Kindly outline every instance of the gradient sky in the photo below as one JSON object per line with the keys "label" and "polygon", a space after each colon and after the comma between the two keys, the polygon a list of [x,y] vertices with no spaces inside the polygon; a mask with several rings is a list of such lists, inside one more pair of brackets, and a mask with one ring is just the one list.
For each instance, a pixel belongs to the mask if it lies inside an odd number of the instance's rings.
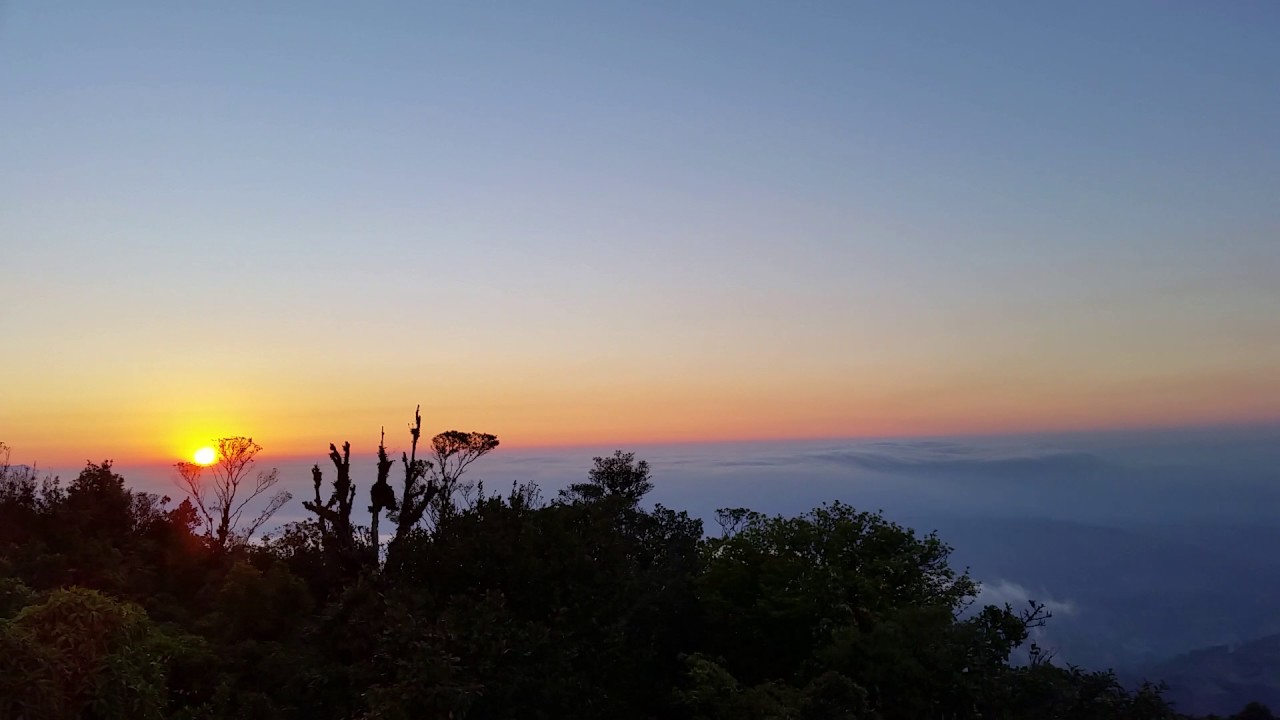
{"label": "gradient sky", "polygon": [[249,433],[274,452],[318,454],[331,439],[373,444],[380,424],[398,430],[421,402],[427,427],[489,430],[511,445],[956,433],[1242,422],[1280,418],[1280,3],[542,2],[485,3],[37,2],[9,1],[0,23],[0,436],[20,460],[159,459],[187,454],[206,437]]}

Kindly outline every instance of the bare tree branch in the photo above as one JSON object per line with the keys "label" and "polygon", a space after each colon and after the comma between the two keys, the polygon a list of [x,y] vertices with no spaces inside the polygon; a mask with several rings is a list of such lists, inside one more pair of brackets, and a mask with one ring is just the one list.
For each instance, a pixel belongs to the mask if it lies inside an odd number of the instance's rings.
{"label": "bare tree branch", "polygon": [[271,497],[265,509],[245,528],[240,527],[243,514],[248,505],[279,482],[279,471],[260,472],[254,477],[252,486],[245,486],[246,492],[242,493],[242,487],[262,447],[247,437],[230,437],[217,440],[217,460],[208,469],[212,477],[208,482],[204,475],[205,468],[193,463],[183,462],[176,464],[181,480],[180,486],[184,489],[204,519],[206,536],[219,549],[225,550],[232,546],[248,542],[254,533],[292,497],[290,493],[283,491]]}
{"label": "bare tree branch", "polygon": [[203,519],[206,537],[212,539],[216,525],[207,500],[208,488],[204,481],[203,474],[204,467],[194,463],[186,462],[179,462],[175,466],[180,476],[178,487],[186,493]]}
{"label": "bare tree branch", "polygon": [[270,498],[267,505],[249,525],[240,538],[242,542],[247,542],[257,531],[268,520],[291,499],[291,494],[285,491],[281,491]]}

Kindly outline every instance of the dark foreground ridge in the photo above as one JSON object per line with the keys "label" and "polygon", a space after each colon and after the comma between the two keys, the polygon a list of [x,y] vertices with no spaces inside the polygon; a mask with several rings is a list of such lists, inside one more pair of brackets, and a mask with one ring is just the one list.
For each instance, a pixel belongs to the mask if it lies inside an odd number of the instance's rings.
{"label": "dark foreground ridge", "polygon": [[[797,517],[769,517],[744,509],[720,510],[712,533],[687,513],[642,504],[652,485],[648,464],[622,451],[596,459],[586,478],[549,500],[528,484],[497,493],[462,479],[467,467],[499,444],[494,435],[449,431],[424,443],[416,416],[408,452],[394,460],[383,445],[367,477],[351,467],[349,446],[330,446],[331,477],[317,464],[312,473],[314,496],[303,503],[313,516],[255,540],[255,532],[289,497],[270,493],[276,474],[251,472],[258,448],[248,438],[227,438],[217,466],[179,469],[190,496],[181,502],[129,490],[109,462],[88,465],[69,485],[0,463],[0,719],[186,719],[634,718],[737,719],[1151,719],[1180,717],[1156,684],[1125,688],[1112,673],[1059,666],[1028,639],[1049,618],[1043,607],[975,607],[976,583],[947,565],[951,549],[943,543],[837,501]],[[367,498],[373,528],[354,524],[350,513]],[[1234,717],[1271,718],[1267,708],[1254,704]]]}

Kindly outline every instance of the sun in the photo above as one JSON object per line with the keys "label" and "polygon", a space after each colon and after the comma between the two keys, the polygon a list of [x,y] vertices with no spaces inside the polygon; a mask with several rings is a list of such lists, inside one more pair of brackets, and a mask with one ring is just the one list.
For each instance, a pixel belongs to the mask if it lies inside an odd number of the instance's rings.
{"label": "sun", "polygon": [[216,460],[216,451],[211,447],[206,446],[195,451],[193,458],[196,464],[205,466],[210,465]]}

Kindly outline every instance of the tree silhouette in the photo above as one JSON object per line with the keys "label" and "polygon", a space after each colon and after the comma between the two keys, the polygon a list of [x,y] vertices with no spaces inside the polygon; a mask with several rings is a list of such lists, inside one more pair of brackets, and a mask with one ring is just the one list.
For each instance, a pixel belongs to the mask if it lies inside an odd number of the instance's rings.
{"label": "tree silhouette", "polygon": [[398,508],[394,490],[388,482],[389,473],[394,463],[387,454],[385,443],[385,428],[380,435],[380,443],[378,448],[377,477],[375,482],[370,489],[370,504],[368,509],[371,514],[370,543],[373,549],[373,559],[376,564],[380,558],[381,539],[379,533],[379,523],[381,515],[384,511],[396,512]]}
{"label": "tree silhouette", "polygon": [[626,505],[635,506],[641,498],[653,489],[648,461],[635,461],[635,454],[618,450],[610,457],[594,457],[594,464],[588,473],[588,482],[573,484],[561,492],[562,499],[571,502],[594,502],[609,497],[620,498]]}
{"label": "tree silhouette", "polygon": [[355,556],[362,555],[364,562],[378,563],[381,558],[380,522],[384,511],[397,526],[388,547],[388,554],[404,540],[426,518],[436,520],[452,507],[452,496],[460,477],[472,463],[498,446],[498,438],[492,434],[451,430],[436,435],[431,441],[431,460],[417,456],[422,424],[420,405],[415,410],[414,424],[410,426],[411,449],[402,453],[403,480],[399,500],[388,480],[394,463],[386,450],[384,429],[379,442],[376,480],[371,485],[369,510],[371,517],[368,551],[360,550],[350,518],[356,488],[350,477],[350,443],[343,443],[341,454],[335,445],[330,444],[330,456],[337,473],[330,499],[322,502],[320,492],[324,476],[318,465],[312,467],[315,498],[302,504],[317,516],[317,529],[328,552],[338,554],[348,565]]}
{"label": "tree silhouette", "polygon": [[450,507],[451,497],[460,477],[472,463],[498,446],[499,442],[496,436],[487,433],[447,431],[432,437],[433,460],[417,458],[417,449],[421,436],[421,416],[419,405],[415,410],[415,424],[410,427],[411,451],[401,454],[404,471],[403,487],[398,509],[392,509],[392,519],[397,523],[396,532],[388,547],[388,552],[402,544],[404,540],[418,525],[432,508],[438,515]]}
{"label": "tree silhouette", "polygon": [[321,499],[321,487],[323,483],[323,474],[318,464],[313,466],[314,501],[303,501],[304,507],[317,515],[317,521],[325,551],[335,558],[338,564],[346,572],[353,572],[360,565],[360,552],[352,523],[350,518],[356,490],[350,475],[350,442],[344,442],[341,454],[334,444],[330,444],[329,456],[335,468],[336,475],[328,502]]}
{"label": "tree silhouette", "polygon": [[[850,719],[1179,720],[1155,684],[1129,690],[1113,674],[1060,666],[1033,645],[1028,663],[1009,657],[1049,616],[1044,606],[975,608],[977,585],[948,564],[950,548],[939,540],[837,502],[791,518],[737,509],[718,511],[719,537],[705,535],[702,522],[684,512],[638,506],[651,485],[648,465],[625,452],[597,459],[586,479],[553,503],[540,502],[536,486],[516,485],[509,496],[459,487],[467,467],[498,445],[493,435],[452,431],[436,435],[422,458],[416,456],[422,416],[417,412],[405,454],[407,505],[388,482],[396,463],[382,441],[369,498],[374,521],[386,511],[402,533],[380,572],[363,529],[350,524],[357,493],[347,443],[328,448],[337,475],[330,484],[314,466],[315,496],[305,504],[315,519],[288,525],[266,543],[244,543],[262,521],[251,514],[271,493],[276,473],[253,474],[257,446],[244,437],[219,443],[224,461],[208,470],[182,466],[192,498],[170,510],[165,499],[130,490],[109,462],[91,463],[65,488],[0,466],[0,717],[30,720],[169,718],[203,720],[315,718],[321,720],[427,717],[592,720]],[[1253,704],[1234,718],[1271,718],[1267,708]]]}
{"label": "tree silhouette", "polygon": [[[249,474],[262,447],[250,438],[238,436],[217,439],[217,459],[213,465],[205,467],[187,461],[175,464],[181,479],[181,485],[204,520],[205,534],[218,549],[225,550],[232,546],[246,543],[262,525],[293,497],[286,491],[280,491],[270,496],[265,507],[249,522],[242,524],[247,506],[279,483],[278,470],[257,472],[250,483]],[[212,478],[204,476],[207,468]]]}
{"label": "tree silhouette", "polygon": [[1275,716],[1270,709],[1266,705],[1259,702],[1250,702],[1239,712],[1232,717],[1232,720],[1273,720]]}

